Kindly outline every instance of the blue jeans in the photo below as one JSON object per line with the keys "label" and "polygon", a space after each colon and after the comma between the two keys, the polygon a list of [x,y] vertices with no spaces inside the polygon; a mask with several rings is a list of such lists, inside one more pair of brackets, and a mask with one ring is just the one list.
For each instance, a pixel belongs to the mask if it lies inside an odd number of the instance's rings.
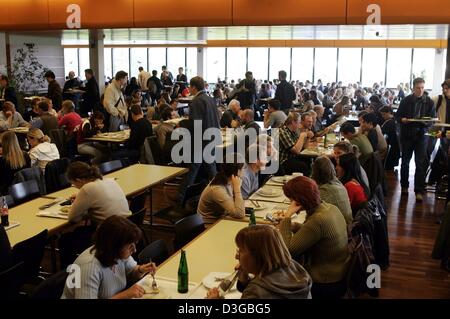
{"label": "blue jeans", "polygon": [[425,172],[426,168],[425,164],[426,156],[426,136],[421,134],[418,136],[401,138],[401,149],[402,153],[401,172],[401,186],[406,188],[409,187],[409,164],[411,160],[414,151],[416,169],[414,179],[414,192],[425,192]]}
{"label": "blue jeans", "polygon": [[186,175],[179,189],[178,200],[181,205],[183,202],[186,190],[187,187],[193,185],[195,182],[198,174],[201,168],[203,167],[208,176],[209,180],[213,179],[216,174],[217,174],[216,163],[210,163],[212,164],[204,163],[192,163],[189,167],[189,171]]}

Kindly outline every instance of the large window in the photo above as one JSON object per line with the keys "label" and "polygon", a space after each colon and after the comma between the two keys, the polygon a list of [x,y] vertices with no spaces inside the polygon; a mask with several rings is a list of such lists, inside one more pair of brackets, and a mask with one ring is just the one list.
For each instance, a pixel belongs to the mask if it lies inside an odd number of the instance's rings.
{"label": "large window", "polygon": [[[246,60],[247,48],[227,48],[227,77],[230,82],[233,78],[236,82],[239,79],[244,79],[247,65],[246,64]],[[251,71],[253,70],[248,70]]]}
{"label": "large window", "polygon": [[115,74],[119,71],[124,71],[130,74],[129,69],[129,49],[127,48],[114,48],[113,51],[113,73]]}
{"label": "large window", "polygon": [[64,71],[66,77],[70,71],[78,72],[78,49],[74,48],[66,48],[68,49],[64,49]]}
{"label": "large window", "polygon": [[248,48],[248,70],[252,72],[255,79],[260,80],[266,80],[268,76],[268,48]]}
{"label": "large window", "polygon": [[113,77],[112,66],[112,58],[111,53],[112,55],[112,49],[110,48],[104,48],[104,66],[105,80]]}
{"label": "large window", "polygon": [[185,73],[187,76],[188,80],[193,77],[198,75],[197,68],[197,48],[187,48],[187,64],[186,68]]}
{"label": "large window", "polygon": [[338,75],[338,80],[342,81],[343,85],[348,85],[346,84],[360,82],[361,58],[361,48],[339,48]]}
{"label": "large window", "polygon": [[387,81],[386,86],[392,88],[396,88],[399,83],[409,83],[411,76],[411,57],[412,49],[402,49],[395,48],[397,49],[388,49],[387,74]]}
{"label": "large window", "polygon": [[314,77],[313,81],[315,82],[319,79],[321,79],[323,84],[337,81],[336,80],[336,74],[337,52],[337,48],[315,48],[315,68]]}
{"label": "large window", "polygon": [[298,80],[304,82],[307,80],[312,81],[313,75],[313,54],[314,48],[293,48],[292,57],[292,80]]}
{"label": "large window", "polygon": [[372,87],[374,83],[384,82],[385,77],[386,57],[386,49],[382,48],[364,48],[363,51],[362,79],[362,85],[365,87]]}
{"label": "large window", "polygon": [[158,78],[161,72],[161,68],[163,65],[167,65],[166,56],[166,48],[149,48],[149,71],[156,70],[158,71]]}
{"label": "large window", "polygon": [[147,48],[131,48],[131,53],[130,51],[131,57],[131,76],[133,77],[137,77],[139,73],[139,67],[143,67],[147,72]]}
{"label": "large window", "polygon": [[278,71],[282,70],[286,71],[287,75],[287,80],[291,79],[290,72],[290,60],[291,48],[270,48],[270,53],[269,76],[270,80],[274,79],[278,79]]}
{"label": "large window", "polygon": [[211,83],[216,83],[219,79],[224,80],[225,74],[225,48],[206,48],[206,80]]}
{"label": "large window", "polygon": [[186,59],[185,52],[185,48],[168,48],[167,51],[167,66],[169,71],[171,71],[175,78],[178,73],[178,68],[181,67],[185,68],[185,62],[186,64],[185,57]]}
{"label": "large window", "polygon": [[420,77],[424,78],[425,82],[425,87],[430,90],[433,86],[434,69],[435,49],[414,49],[413,63],[412,72],[412,78]]}
{"label": "large window", "polygon": [[90,68],[90,64],[89,49],[87,48],[80,48],[79,51],[79,73],[77,74],[79,77],[79,78],[84,80],[85,79],[85,75],[84,70],[85,70]]}

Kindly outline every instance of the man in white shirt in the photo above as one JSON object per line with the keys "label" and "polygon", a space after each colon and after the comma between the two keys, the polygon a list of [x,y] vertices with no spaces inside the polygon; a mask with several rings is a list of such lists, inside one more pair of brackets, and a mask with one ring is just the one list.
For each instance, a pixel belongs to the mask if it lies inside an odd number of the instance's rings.
{"label": "man in white shirt", "polygon": [[145,91],[148,89],[147,84],[148,79],[151,77],[151,74],[143,69],[143,67],[139,67],[138,83],[141,89],[141,90]]}
{"label": "man in white shirt", "polygon": [[126,103],[122,92],[122,88],[127,84],[127,78],[128,74],[124,71],[118,71],[115,76],[114,80],[108,86],[105,91],[103,104],[105,109],[109,113],[110,117],[109,121],[110,125],[109,131],[112,132],[119,131],[119,126],[126,123],[128,119],[128,112]]}

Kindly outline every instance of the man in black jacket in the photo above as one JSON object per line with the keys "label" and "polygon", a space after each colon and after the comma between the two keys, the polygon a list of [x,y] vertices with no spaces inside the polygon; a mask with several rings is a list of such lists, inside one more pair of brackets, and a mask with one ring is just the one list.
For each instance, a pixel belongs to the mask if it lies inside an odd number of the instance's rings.
{"label": "man in black jacket", "polygon": [[152,70],[152,76],[148,79],[147,84],[148,91],[152,100],[153,104],[157,104],[154,102],[157,102],[161,96],[161,92],[164,88],[162,83],[160,79],[157,76],[157,70]]}
{"label": "man in black jacket", "polygon": [[[194,98],[189,106],[189,119],[193,122],[195,130],[197,120],[200,121],[202,132],[201,130],[202,135],[209,128],[215,128],[220,131],[218,111],[214,99],[205,93],[205,82],[202,77],[196,76],[191,79],[189,89]],[[187,187],[194,184],[201,168],[202,168],[202,172],[205,172],[210,180],[216,175],[217,171],[215,161],[206,161],[203,155],[203,151],[208,144],[212,142],[213,139],[203,139],[202,136],[199,138],[193,139],[191,162],[189,165],[189,171],[186,176],[184,181],[181,185],[179,191],[179,201],[182,202]],[[215,156],[214,148],[210,155]]]}
{"label": "man in black jacket", "polygon": [[285,111],[292,107],[292,103],[296,98],[295,88],[289,83],[286,81],[287,75],[286,71],[281,70],[283,71],[279,71],[279,78],[280,82],[277,87],[275,94],[275,99],[280,101],[281,105],[281,110]]}
{"label": "man in black jacket", "polygon": [[83,94],[83,103],[80,112],[82,116],[86,116],[90,112],[99,110],[100,100],[99,88],[93,69],[85,69],[85,75],[87,82],[84,88],[79,88],[86,92]]}
{"label": "man in black jacket", "polygon": [[59,84],[55,79],[55,75],[53,71],[50,70],[45,73],[44,77],[45,77],[48,83],[48,90],[47,97],[52,100],[53,108],[57,111],[61,110],[62,100],[62,92],[61,88]]}
{"label": "man in black jacket", "polygon": [[238,99],[243,110],[244,109],[253,109],[256,99],[256,84],[254,79],[253,78],[252,72],[248,71],[245,74],[245,79],[240,82],[240,91],[238,94]]}
{"label": "man in black jacket", "polygon": [[401,178],[402,194],[407,194],[409,185],[409,164],[414,151],[416,167],[415,176],[415,183],[414,190],[416,194],[416,201],[421,202],[423,199],[423,193],[425,190],[425,170],[426,148],[426,138],[425,134],[432,122],[422,122],[410,121],[423,118],[434,119],[436,115],[434,103],[428,96],[424,94],[424,79],[420,78],[416,78],[413,82],[413,94],[406,97],[401,101],[399,108],[395,116],[400,125],[400,142],[402,150]]}

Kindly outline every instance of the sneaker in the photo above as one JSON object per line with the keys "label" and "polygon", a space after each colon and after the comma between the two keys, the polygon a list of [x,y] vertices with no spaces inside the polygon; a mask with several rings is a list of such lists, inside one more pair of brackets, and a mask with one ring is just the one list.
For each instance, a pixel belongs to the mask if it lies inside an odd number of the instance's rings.
{"label": "sneaker", "polygon": [[416,195],[416,202],[422,202],[423,200],[423,195],[420,193],[416,193],[415,197]]}

